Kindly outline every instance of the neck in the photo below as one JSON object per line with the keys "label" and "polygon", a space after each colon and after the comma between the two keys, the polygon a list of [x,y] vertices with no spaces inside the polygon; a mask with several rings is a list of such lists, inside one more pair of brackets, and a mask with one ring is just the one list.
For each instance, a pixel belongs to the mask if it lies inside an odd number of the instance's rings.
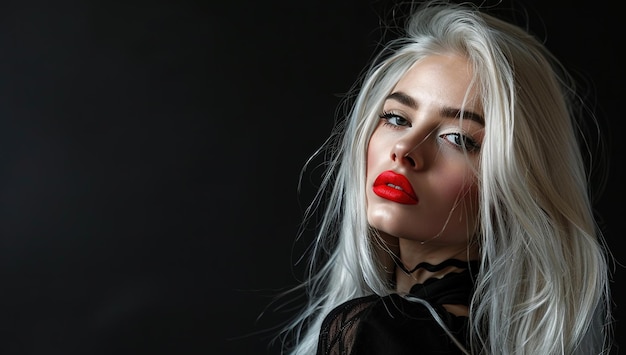
{"label": "neck", "polygon": [[[465,245],[461,247],[453,247],[441,245],[426,245],[413,242],[402,242],[401,240],[399,257],[395,259],[396,265],[395,273],[396,287],[396,291],[400,293],[408,293],[413,285],[420,283],[424,283],[427,279],[434,278],[442,278],[447,274],[453,272],[459,272],[467,269],[467,261],[479,259],[477,247]],[[452,262],[449,260],[456,260],[461,262]]]}

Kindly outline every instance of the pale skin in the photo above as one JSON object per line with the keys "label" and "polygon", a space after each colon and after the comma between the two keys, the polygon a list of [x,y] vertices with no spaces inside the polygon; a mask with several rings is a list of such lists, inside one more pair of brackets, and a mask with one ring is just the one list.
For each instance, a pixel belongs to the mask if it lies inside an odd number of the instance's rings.
{"label": "pale skin", "polygon": [[[370,138],[367,154],[367,183],[368,221],[372,227],[379,231],[383,240],[389,241],[402,263],[409,269],[421,262],[438,264],[448,259],[478,260],[478,246],[470,241],[476,229],[478,191],[475,174],[484,131],[483,111],[475,92],[470,86],[472,78],[471,68],[464,57],[454,54],[429,56],[415,63],[396,85],[384,102],[380,123]],[[417,196],[417,201],[400,203],[392,198],[385,198],[375,193],[372,187],[377,177],[384,171],[390,171],[405,176]],[[397,292],[406,294],[415,283],[422,283],[429,278],[440,278],[450,272],[459,271],[452,266],[433,273],[421,268],[409,275],[398,267],[395,272]],[[458,315],[467,315],[467,307],[462,305],[444,305],[449,312]]]}

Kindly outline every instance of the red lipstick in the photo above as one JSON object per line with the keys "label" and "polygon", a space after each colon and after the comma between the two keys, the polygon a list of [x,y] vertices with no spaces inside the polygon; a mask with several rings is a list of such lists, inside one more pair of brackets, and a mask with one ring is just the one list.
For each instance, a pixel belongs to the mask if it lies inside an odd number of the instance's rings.
{"label": "red lipstick", "polygon": [[390,171],[385,171],[378,176],[374,182],[373,187],[373,192],[380,197],[395,202],[402,204],[418,204],[418,199],[414,192],[410,183],[406,177],[389,170]]}

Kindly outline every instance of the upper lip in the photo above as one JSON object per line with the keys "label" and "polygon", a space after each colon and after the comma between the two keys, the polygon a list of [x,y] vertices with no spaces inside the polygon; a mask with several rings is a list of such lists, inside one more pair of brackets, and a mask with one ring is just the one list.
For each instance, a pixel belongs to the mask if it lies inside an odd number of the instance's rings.
{"label": "upper lip", "polygon": [[390,170],[383,172],[378,176],[374,182],[374,186],[383,185],[388,185],[390,184],[401,188],[407,195],[416,200],[418,199],[408,179],[403,175]]}

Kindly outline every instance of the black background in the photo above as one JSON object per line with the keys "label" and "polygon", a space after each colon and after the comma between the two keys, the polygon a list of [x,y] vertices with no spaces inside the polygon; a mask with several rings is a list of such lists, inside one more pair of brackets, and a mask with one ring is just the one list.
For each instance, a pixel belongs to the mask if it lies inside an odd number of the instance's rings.
{"label": "black background", "polygon": [[[268,347],[268,331],[286,315],[269,311],[257,319],[277,292],[295,283],[301,269],[293,264],[308,240],[293,244],[301,214],[315,180],[305,179],[303,195],[297,193],[298,175],[306,159],[328,135],[341,99],[371,57],[381,36],[379,18],[387,18],[392,1],[325,1],[309,2],[275,1],[266,2],[146,1],[119,2],[91,1],[8,1],[0,3],[0,317],[0,354],[277,354],[276,347]],[[597,206],[607,240],[619,262],[626,263],[621,230],[624,217],[623,120],[624,68],[619,56],[625,32],[616,9],[591,3],[525,1],[513,5],[530,13],[532,28],[585,84],[604,127],[611,162],[608,184]],[[624,341],[624,296],[625,268],[617,266],[614,281],[618,343]]]}

